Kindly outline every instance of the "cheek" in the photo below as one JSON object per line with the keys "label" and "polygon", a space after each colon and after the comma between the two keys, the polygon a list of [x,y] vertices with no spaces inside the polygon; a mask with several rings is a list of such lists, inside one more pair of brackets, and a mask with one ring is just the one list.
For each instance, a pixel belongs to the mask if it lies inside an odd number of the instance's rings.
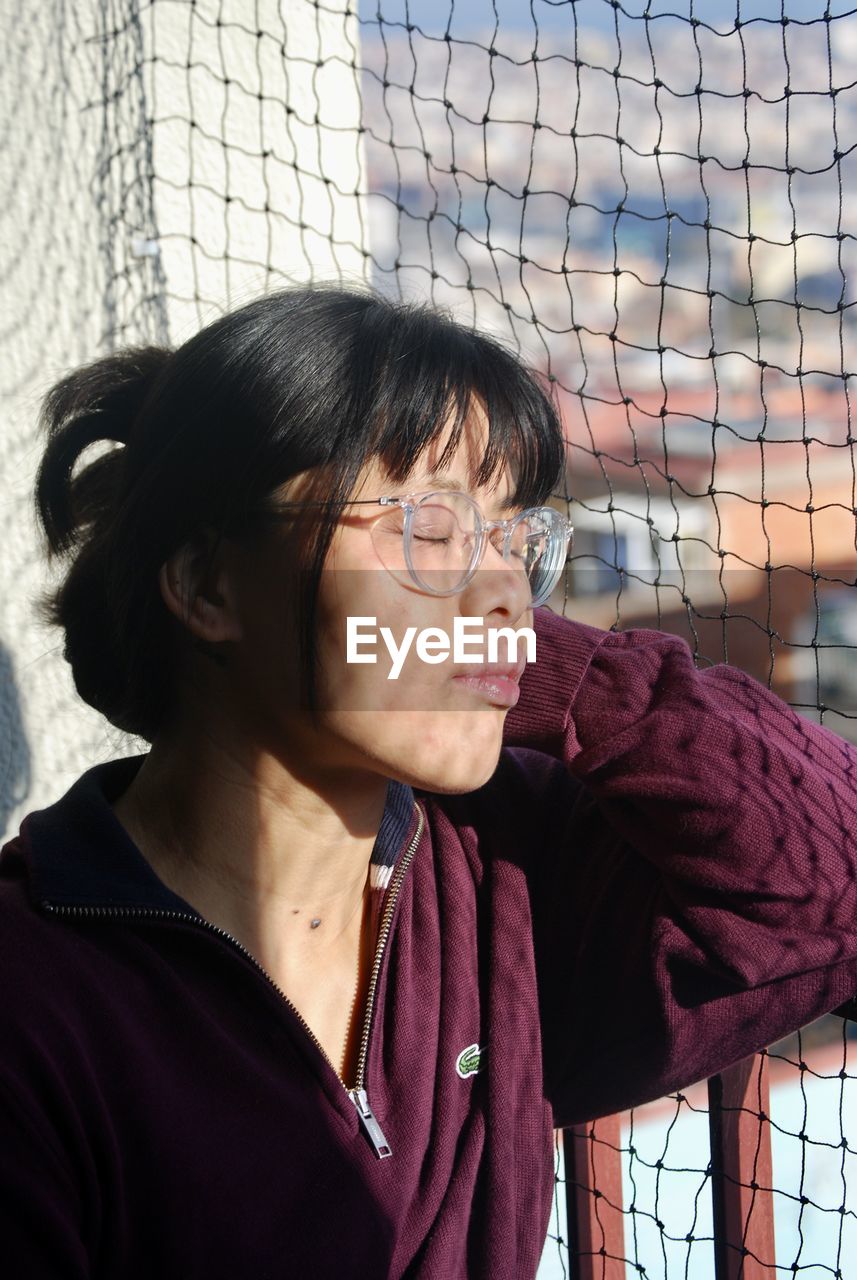
{"label": "cheek", "polygon": [[449,684],[451,659],[441,662],[424,661],[418,650],[417,637],[429,627],[451,636],[453,627],[454,601],[447,598],[434,598],[406,589],[384,572],[339,573],[327,583],[323,598],[319,596],[318,650],[326,693],[326,705],[332,710],[338,707],[367,710],[428,710],[436,707],[439,691]]}
{"label": "cheek", "polygon": [[[481,786],[495,770],[500,751],[505,714],[501,709],[469,700],[452,681],[452,656],[441,663],[423,662],[413,640],[396,679],[388,679],[393,660],[381,635],[381,627],[388,627],[398,649],[408,628],[436,627],[452,637],[456,598],[432,598],[403,588],[386,574],[337,574],[319,600],[320,701],[325,734],[339,743],[355,766],[361,763],[426,791],[466,792]],[[362,629],[372,642],[360,647],[363,655],[376,657],[374,662],[348,663],[346,649],[347,617],[375,617],[375,623]]]}
{"label": "cheek", "polygon": [[273,597],[260,597],[255,613],[246,608],[243,618],[243,635],[231,661],[231,676],[238,704],[251,709],[265,718],[299,711],[301,704],[302,677],[292,603],[287,596]]}

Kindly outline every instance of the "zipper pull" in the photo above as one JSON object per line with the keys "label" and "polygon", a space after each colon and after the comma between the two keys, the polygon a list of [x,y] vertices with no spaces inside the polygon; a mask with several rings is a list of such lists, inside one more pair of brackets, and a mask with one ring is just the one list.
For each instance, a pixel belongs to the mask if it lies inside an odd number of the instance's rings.
{"label": "zipper pull", "polygon": [[371,1109],[365,1088],[356,1088],[348,1092],[356,1108],[361,1122],[372,1143],[377,1155],[381,1159],[391,1156],[392,1152],[385,1138],[378,1121]]}

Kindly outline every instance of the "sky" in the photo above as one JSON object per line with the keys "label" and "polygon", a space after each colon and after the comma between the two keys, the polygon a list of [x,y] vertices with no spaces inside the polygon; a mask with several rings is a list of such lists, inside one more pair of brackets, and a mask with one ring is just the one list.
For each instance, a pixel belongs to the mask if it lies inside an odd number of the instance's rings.
{"label": "sky", "polygon": [[[386,22],[412,22],[429,34],[442,34],[448,27],[453,38],[491,29],[498,19],[503,27],[532,31],[535,23],[544,34],[566,32],[576,19],[580,24],[592,27],[613,26],[614,16],[611,0],[359,0],[360,16],[368,21],[377,20],[379,12]],[[693,16],[713,25],[733,25],[739,0],[620,0],[626,14],[640,17],[649,2],[651,15],[676,14],[687,18]],[[777,19],[783,14],[800,21],[822,18],[827,6],[827,0],[740,0],[741,20],[748,21],[756,18]],[[854,0],[830,0],[830,14],[839,15],[854,9]]]}

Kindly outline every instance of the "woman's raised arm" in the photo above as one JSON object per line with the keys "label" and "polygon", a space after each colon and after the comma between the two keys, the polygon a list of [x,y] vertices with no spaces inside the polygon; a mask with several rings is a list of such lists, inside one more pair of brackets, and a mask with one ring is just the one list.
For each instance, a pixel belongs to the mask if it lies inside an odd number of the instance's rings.
{"label": "woman's raised arm", "polygon": [[544,797],[550,811],[544,846],[529,868],[548,1086],[561,1124],[622,1108],[701,1079],[831,1009],[857,991],[857,749],[834,733],[801,718],[765,686],[728,664],[698,670],[684,640],[652,629],[608,633],[538,608],[535,614],[538,659],[522,676],[520,702],[507,716],[503,743],[541,753],[541,767],[530,752],[508,752],[501,769],[545,770]]}

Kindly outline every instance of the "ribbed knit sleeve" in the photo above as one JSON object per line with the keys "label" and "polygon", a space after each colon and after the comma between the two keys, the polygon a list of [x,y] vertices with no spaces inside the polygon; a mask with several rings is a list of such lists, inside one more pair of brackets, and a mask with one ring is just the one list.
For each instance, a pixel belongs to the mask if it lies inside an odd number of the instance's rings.
{"label": "ribbed knit sleeve", "polygon": [[800,717],[763,685],[727,664],[698,669],[684,640],[650,629],[608,633],[538,609],[535,616],[537,659],[524,674],[520,701],[507,717],[504,743],[547,753],[560,765],[551,791],[547,843],[532,865],[533,916],[548,1077],[562,1122],[611,1111],[690,1083],[737,1060],[837,1005],[857,991],[857,747]]}

